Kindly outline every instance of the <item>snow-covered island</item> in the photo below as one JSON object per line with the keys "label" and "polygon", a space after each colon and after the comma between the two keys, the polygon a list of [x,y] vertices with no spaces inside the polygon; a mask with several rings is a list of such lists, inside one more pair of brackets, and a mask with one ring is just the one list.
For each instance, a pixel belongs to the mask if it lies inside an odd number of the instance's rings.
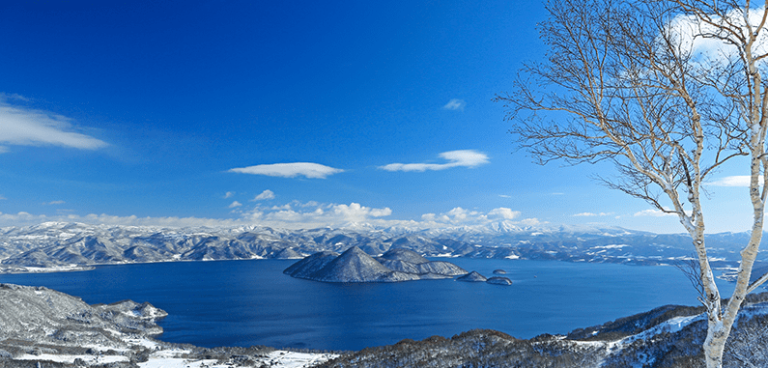
{"label": "snow-covered island", "polygon": [[430,261],[413,251],[404,249],[392,249],[377,258],[372,257],[355,245],[340,255],[338,253],[325,251],[316,253],[297,262],[286,269],[284,273],[294,277],[326,282],[393,282],[432,279],[453,278],[451,277],[468,274],[465,270],[451,263],[442,261]]}

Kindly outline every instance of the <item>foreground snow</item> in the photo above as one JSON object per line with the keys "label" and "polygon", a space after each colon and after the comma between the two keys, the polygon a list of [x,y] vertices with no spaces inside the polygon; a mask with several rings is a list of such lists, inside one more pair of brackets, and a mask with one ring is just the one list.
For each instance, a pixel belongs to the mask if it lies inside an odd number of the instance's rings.
{"label": "foreground snow", "polygon": [[[267,365],[272,368],[298,368],[309,367],[335,358],[339,355],[329,354],[323,354],[301,353],[277,350],[268,354],[253,365],[255,367],[260,367],[263,365]],[[192,360],[181,358],[165,356],[168,352],[162,351],[152,355],[147,362],[139,363],[139,367],[144,368],[228,368],[232,366],[229,362],[221,362],[212,359],[198,360]]]}

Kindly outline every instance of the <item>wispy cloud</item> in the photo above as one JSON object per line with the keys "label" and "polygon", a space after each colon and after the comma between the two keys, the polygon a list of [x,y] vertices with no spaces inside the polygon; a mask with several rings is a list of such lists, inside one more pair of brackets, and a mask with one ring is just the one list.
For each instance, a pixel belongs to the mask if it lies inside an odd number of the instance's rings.
{"label": "wispy cloud", "polygon": [[242,206],[242,204],[241,203],[237,201],[233,201],[228,207],[229,208],[236,208]]}
{"label": "wispy cloud", "polygon": [[644,216],[657,217],[672,216],[676,216],[675,214],[671,213],[666,213],[660,210],[656,209],[648,209],[646,210],[640,211],[635,213],[634,216]]}
{"label": "wispy cloud", "polygon": [[53,201],[48,202],[44,203],[41,204],[45,205],[58,205],[63,204],[66,202],[62,200],[55,200]]}
{"label": "wispy cloud", "polygon": [[331,167],[315,163],[298,162],[296,163],[283,163],[258,165],[241,168],[234,168],[227,171],[231,172],[249,174],[291,178],[299,176],[304,176],[308,178],[316,178],[323,179],[331,175],[343,172],[344,170]]}
{"label": "wispy cloud", "polygon": [[259,201],[273,199],[275,198],[275,193],[268,189],[263,191],[263,192],[256,196],[251,200],[254,201]]}
{"label": "wispy cloud", "polygon": [[501,207],[502,208],[496,208],[487,213],[489,218],[499,218],[503,219],[508,220],[514,219],[520,216],[520,211],[514,211],[509,208],[505,208]]}
{"label": "wispy cloud", "polygon": [[[745,175],[743,176],[730,176],[722,178],[706,184],[714,186],[729,187],[749,187],[750,183],[750,176]],[[758,177],[760,185],[764,184],[763,183],[763,176]]]}
{"label": "wispy cloud", "polygon": [[459,99],[451,99],[447,104],[443,106],[443,109],[452,110],[463,110],[466,105],[466,101]]}
{"label": "wispy cloud", "polygon": [[614,214],[612,213],[607,213],[603,212],[597,213],[585,212],[581,212],[583,213],[579,213],[572,215],[575,217],[596,217],[601,216],[599,217],[605,216],[609,216]]}
{"label": "wispy cloud", "polygon": [[19,101],[28,102],[30,101],[30,99],[24,96],[14,93],[11,94],[0,92],[0,103],[1,103],[8,100],[15,100]]}
{"label": "wispy cloud", "polygon": [[[18,95],[2,95],[0,101],[0,144],[8,145],[41,146],[47,145],[67,147],[88,150],[93,150],[105,147],[107,143],[98,139],[75,131],[70,118],[49,112],[11,105],[6,102],[9,98]],[[0,148],[0,153],[7,151],[7,147]],[[12,99],[23,100],[23,97],[19,96]]]}
{"label": "wispy cloud", "polygon": [[498,196],[502,198],[511,198],[511,196],[509,195],[499,194]]}
{"label": "wispy cloud", "polygon": [[233,197],[235,194],[235,192],[230,191],[226,192],[223,198],[226,199]]}
{"label": "wispy cloud", "polygon": [[414,163],[408,164],[394,163],[379,167],[379,169],[390,171],[403,171],[407,172],[411,171],[422,172],[429,170],[437,171],[457,167],[464,167],[473,168],[485,164],[489,162],[488,156],[484,153],[473,150],[458,150],[440,153],[439,156],[450,162],[441,164],[425,163]]}
{"label": "wispy cloud", "polygon": [[197,227],[204,226],[209,227],[234,226],[249,224],[240,219],[216,219],[192,217],[149,217],[127,216],[116,216],[104,214],[91,214],[83,216],[71,214],[51,216],[45,215],[37,215],[22,211],[15,214],[0,213],[0,226],[13,226],[32,225],[50,221],[73,222],[79,222],[93,224],[118,225],[145,226],[178,227]]}

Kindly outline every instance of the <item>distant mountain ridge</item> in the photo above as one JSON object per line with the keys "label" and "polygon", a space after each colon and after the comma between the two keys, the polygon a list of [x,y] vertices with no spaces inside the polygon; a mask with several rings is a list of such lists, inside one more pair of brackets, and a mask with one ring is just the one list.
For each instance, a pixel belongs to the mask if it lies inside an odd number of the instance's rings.
{"label": "distant mountain ridge", "polygon": [[[427,257],[454,257],[556,260],[575,262],[618,263],[649,265],[673,263],[692,255],[691,239],[685,234],[661,235],[613,227],[561,225],[523,226],[506,221],[481,225],[428,228],[400,226],[392,227],[379,227],[368,224],[353,223],[341,228],[325,228],[298,230],[278,229],[260,226],[174,228],[153,226],[92,225],[80,223],[49,222],[31,226],[0,228],[0,272],[29,272],[86,269],[95,265],[183,261],[262,259],[298,259],[322,251],[342,253],[355,245],[369,255],[378,256],[394,248],[408,249]],[[736,265],[739,250],[749,238],[746,233],[708,234],[707,241],[716,267]]]}

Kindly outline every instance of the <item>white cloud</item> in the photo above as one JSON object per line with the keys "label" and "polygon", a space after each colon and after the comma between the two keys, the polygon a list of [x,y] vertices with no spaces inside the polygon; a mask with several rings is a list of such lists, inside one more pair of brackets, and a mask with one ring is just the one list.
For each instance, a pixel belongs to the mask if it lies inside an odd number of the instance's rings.
{"label": "white cloud", "polygon": [[233,197],[235,194],[235,192],[228,191],[228,193],[227,191],[223,197],[225,199],[227,199]]}
{"label": "white cloud", "polygon": [[506,220],[510,220],[519,217],[521,213],[520,211],[514,211],[509,208],[500,207],[492,210],[488,212],[488,216],[491,217],[501,218]]}
{"label": "white cloud", "polygon": [[509,195],[499,194],[498,196],[502,198],[511,198],[511,196]]}
{"label": "white cloud", "polygon": [[66,202],[62,200],[54,200],[54,201],[43,203],[43,205],[56,205],[63,204]]}
{"label": "white cloud", "polygon": [[[716,64],[726,63],[734,58],[738,57],[738,49],[729,43],[713,37],[700,37],[704,34],[717,32],[715,27],[709,24],[699,22],[697,18],[683,15],[679,15],[671,21],[668,30],[675,39],[673,40],[682,52],[691,53],[692,61],[706,68]],[[719,23],[726,22],[743,28],[742,33],[747,32],[745,20],[753,27],[752,31],[757,32],[757,27],[761,21],[763,9],[754,8],[749,10],[746,15],[739,10],[734,10],[726,14],[726,20],[716,16],[711,16],[712,23]],[[768,53],[768,34],[764,28],[760,33],[754,45],[753,54],[758,55]],[[735,37],[730,34],[725,37]]]}
{"label": "white cloud", "polygon": [[263,192],[256,196],[251,200],[253,201],[257,201],[273,199],[275,198],[275,193],[268,189],[263,191]]}
{"label": "white cloud", "polygon": [[5,196],[1,195],[0,196],[0,200],[7,200],[7,198]]}
{"label": "white cloud", "polygon": [[466,102],[460,99],[451,99],[447,104],[443,106],[443,109],[452,110],[463,110],[466,105]]}
{"label": "white cloud", "polygon": [[371,208],[358,203],[342,204],[320,204],[316,202],[303,203],[293,202],[279,206],[265,207],[257,206],[251,210],[242,214],[245,219],[256,220],[260,223],[270,226],[292,228],[307,228],[325,226],[336,226],[356,222],[367,222],[389,216],[393,213],[389,207],[381,208]]}
{"label": "white cloud", "polygon": [[345,170],[330,167],[315,163],[298,162],[296,163],[283,163],[258,165],[241,168],[234,168],[227,171],[231,172],[279,177],[292,178],[298,176],[304,176],[308,178],[316,178],[323,179],[330,175],[342,172]]}
{"label": "white cloud", "polygon": [[597,214],[588,212],[584,212],[582,213],[578,213],[573,215],[573,216],[578,217],[590,217],[597,216]]}
{"label": "white cloud", "polygon": [[524,219],[520,221],[520,224],[528,226],[535,226],[543,224],[545,224],[548,222],[543,222],[539,220],[536,218],[527,218],[529,219]]}
{"label": "white cloud", "polygon": [[456,207],[451,210],[446,214],[441,217],[452,222],[462,222],[466,221],[468,216],[484,216],[476,211],[469,211],[460,207]]}
{"label": "white cloud", "polygon": [[572,215],[575,217],[586,217],[609,216],[613,214],[614,213],[607,213],[603,212],[597,213],[585,212],[581,212],[583,213],[579,213]]}
{"label": "white cloud", "polygon": [[27,212],[20,212],[16,214],[5,214],[0,211],[0,226],[17,226],[32,225],[50,221],[69,222],[78,222],[94,224],[141,226],[182,227],[227,227],[261,225],[274,228],[297,229],[307,229],[323,227],[341,227],[352,224],[369,224],[381,226],[405,226],[424,229],[471,225],[480,225],[500,221],[515,225],[536,225],[542,223],[537,219],[510,220],[519,218],[520,212],[502,207],[483,212],[456,207],[445,213],[437,215],[432,212],[421,216],[422,221],[387,219],[393,212],[389,207],[373,208],[353,202],[348,204],[323,204],[312,201],[304,203],[294,201],[285,205],[266,207],[258,205],[250,209],[243,209],[247,206],[235,201],[230,205],[231,213],[238,217],[229,219],[220,219],[189,217],[151,217],[99,215],[95,214],[82,215],[67,213],[59,213],[55,215],[34,215]]}
{"label": "white cloud", "polygon": [[375,208],[369,208],[356,203],[352,203],[349,205],[340,204],[333,207],[333,213],[343,218],[347,221],[357,222],[364,221],[369,217],[383,217],[391,215],[392,212],[390,208],[377,209]]}
{"label": "white cloud", "polygon": [[[745,175],[743,176],[730,176],[719,179],[709,183],[707,183],[708,185],[726,187],[749,187],[750,183],[750,176]],[[759,177],[759,184],[762,185],[764,180],[762,176]]]}
{"label": "white cloud", "polygon": [[670,213],[666,213],[660,210],[656,209],[645,209],[647,210],[640,211],[635,213],[634,216],[644,216],[657,217],[672,216],[676,216],[676,214]]}
{"label": "white cloud", "polygon": [[[500,220],[505,221],[516,219],[521,215],[521,211],[514,211],[509,208],[501,207],[490,210],[487,213],[479,211],[465,209],[461,207],[456,207],[447,212],[439,214],[431,213],[426,213],[421,216],[421,220],[425,222],[435,224],[470,225],[485,224]],[[521,223],[526,220],[522,220]]]}
{"label": "white cloud", "polygon": [[[71,123],[71,119],[60,115],[44,111],[12,106],[6,103],[2,97],[0,99],[0,143],[7,145],[42,146],[46,145],[67,147],[88,150],[93,150],[108,146],[106,142],[75,131]],[[7,147],[1,147],[0,153],[7,151]]]}
{"label": "white cloud", "polygon": [[423,172],[427,170],[442,170],[457,167],[465,167],[472,168],[489,163],[488,157],[486,154],[472,150],[458,150],[440,153],[439,156],[444,159],[450,162],[442,164],[418,163],[409,164],[395,163],[378,167],[387,171],[403,171],[407,172],[412,171]]}

